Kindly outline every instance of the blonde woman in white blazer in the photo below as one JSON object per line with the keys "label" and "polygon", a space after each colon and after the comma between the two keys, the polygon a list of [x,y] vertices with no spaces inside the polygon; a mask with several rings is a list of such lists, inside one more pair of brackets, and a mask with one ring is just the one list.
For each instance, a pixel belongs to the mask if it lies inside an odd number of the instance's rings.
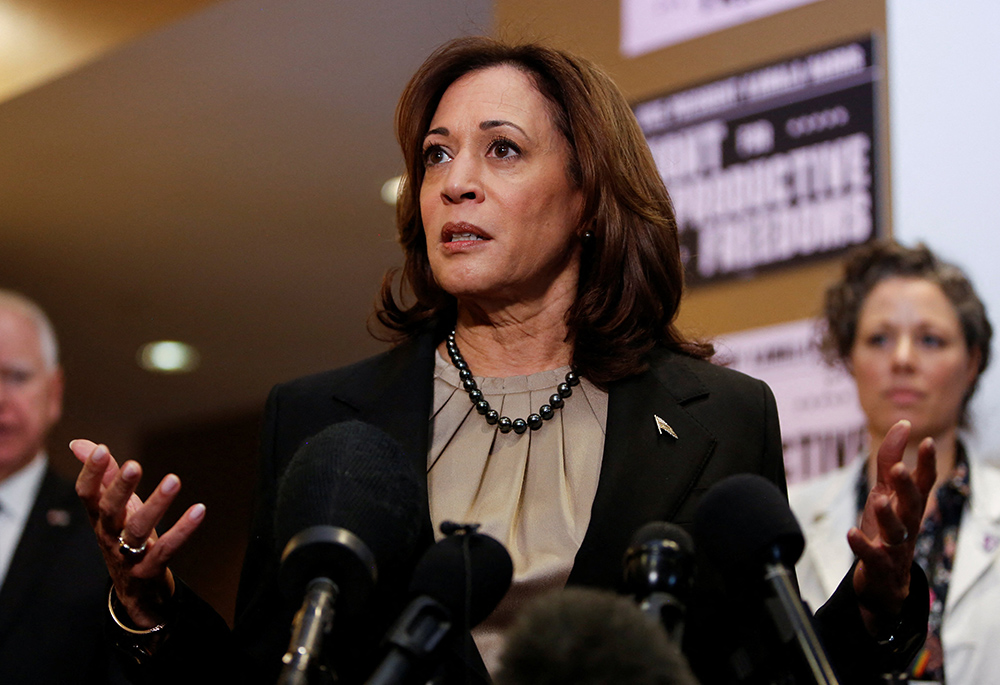
{"label": "blonde woman in white blazer", "polygon": [[[1000,681],[1000,468],[969,457],[957,435],[968,424],[967,405],[989,360],[992,328],[982,303],[963,271],[936,258],[923,244],[910,249],[891,241],[878,241],[856,249],[846,260],[842,279],[827,290],[825,302],[826,331],[823,346],[829,361],[843,364],[856,381],[860,403],[866,415],[871,455],[875,454],[886,427],[905,419],[913,426],[903,463],[914,460],[920,444],[932,438],[936,446],[937,477],[916,543],[916,561],[924,567],[931,589],[931,613],[927,642],[906,673],[911,682],[947,683],[957,685]],[[790,504],[804,530],[807,544],[797,570],[802,597],[815,609],[827,599],[855,560],[847,532],[857,525],[875,472],[875,458],[860,458],[843,468],[789,488]]]}

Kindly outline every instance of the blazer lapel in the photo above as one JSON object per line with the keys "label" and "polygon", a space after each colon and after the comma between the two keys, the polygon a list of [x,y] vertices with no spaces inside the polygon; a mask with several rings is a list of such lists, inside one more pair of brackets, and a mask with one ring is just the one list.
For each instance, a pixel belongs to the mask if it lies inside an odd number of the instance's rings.
{"label": "blazer lapel", "polygon": [[977,581],[1000,558],[1000,500],[995,495],[1000,489],[1000,470],[985,463],[973,463],[970,468],[970,478],[972,489],[972,497],[969,508],[963,514],[953,570],[946,600],[946,616],[958,605]]}
{"label": "blazer lapel", "polygon": [[799,513],[804,519],[799,521],[807,531],[807,542],[803,556],[811,558],[826,597],[830,597],[837,588],[854,561],[854,555],[846,541],[848,529],[857,523],[855,487],[860,470],[867,460],[859,456],[854,466],[848,468],[842,473],[838,473],[836,482],[832,482],[826,491],[816,494],[812,510]]}
{"label": "blazer lapel", "polygon": [[358,418],[379,428],[395,439],[411,457],[418,472],[426,475],[428,432],[434,385],[428,380],[433,378],[434,358],[434,337],[426,334],[399,345],[380,358],[375,369],[367,367],[335,389],[334,398],[358,410]]}
{"label": "blazer lapel", "polygon": [[[708,394],[708,390],[696,376],[670,355],[666,363],[655,365],[650,371],[614,384],[609,391],[608,427],[599,483],[588,529],[569,578],[571,584],[614,586],[620,581],[622,559],[634,532],[645,523],[658,520],[672,520],[691,490],[715,446],[715,438],[687,412],[685,403]],[[676,438],[663,428],[656,417],[670,426]]]}
{"label": "blazer lapel", "polygon": [[57,549],[71,532],[72,523],[83,514],[75,504],[75,494],[65,488],[51,472],[47,471],[43,480],[0,591],[0,640],[16,625],[16,617],[33,596],[33,588],[42,577],[48,565],[52,550]]}

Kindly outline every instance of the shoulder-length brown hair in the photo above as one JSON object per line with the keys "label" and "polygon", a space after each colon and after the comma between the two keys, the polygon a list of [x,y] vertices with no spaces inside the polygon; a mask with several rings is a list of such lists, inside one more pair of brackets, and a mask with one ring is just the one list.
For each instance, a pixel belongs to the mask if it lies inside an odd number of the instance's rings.
{"label": "shoulder-length brown hair", "polygon": [[456,300],[437,285],[430,268],[419,204],[420,189],[424,176],[423,141],[439,102],[447,88],[463,75],[492,66],[510,65],[532,76],[540,93],[551,103],[554,123],[570,145],[569,175],[584,197],[580,228],[593,232],[593,239],[584,241],[577,298],[567,314],[568,331],[574,344],[573,367],[600,387],[646,369],[645,355],[657,344],[694,357],[707,358],[713,353],[710,345],[685,339],[673,324],[682,295],[683,279],[675,217],[670,199],[631,109],[613,81],[592,63],[556,49],[535,44],[509,45],[484,37],[459,38],[443,45],[424,62],[405,88],[396,111],[396,131],[407,171],[397,204],[398,237],[405,253],[400,291],[409,291],[415,301],[407,307],[398,303],[392,289],[397,270],[390,271],[383,280],[375,317],[389,332],[388,339],[401,340],[415,335],[432,321],[448,328],[456,319]]}

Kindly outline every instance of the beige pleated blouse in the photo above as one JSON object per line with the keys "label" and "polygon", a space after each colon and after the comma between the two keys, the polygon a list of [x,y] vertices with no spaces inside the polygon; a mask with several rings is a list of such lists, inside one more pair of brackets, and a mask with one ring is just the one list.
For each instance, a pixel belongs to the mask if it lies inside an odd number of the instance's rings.
{"label": "beige pleated blouse", "polygon": [[[490,672],[495,672],[503,634],[524,602],[545,591],[564,586],[588,526],[600,472],[607,419],[607,394],[583,379],[559,411],[537,431],[503,434],[475,411],[452,363],[436,354],[430,452],[428,456],[429,513],[439,540],[441,521],[482,524],[480,530],[498,539],[508,549],[514,564],[514,578],[510,590],[495,611],[472,632]],[[502,416],[525,418],[547,402],[564,378],[569,367],[529,375],[504,378],[475,378],[486,399]]]}

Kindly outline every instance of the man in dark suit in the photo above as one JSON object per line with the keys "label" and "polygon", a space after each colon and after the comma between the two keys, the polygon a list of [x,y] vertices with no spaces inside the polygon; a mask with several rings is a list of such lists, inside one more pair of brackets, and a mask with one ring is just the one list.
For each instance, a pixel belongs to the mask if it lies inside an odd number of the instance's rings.
{"label": "man in dark suit", "polygon": [[75,494],[73,484],[50,471],[44,447],[46,436],[61,415],[63,383],[55,335],[46,315],[36,304],[17,293],[0,290],[0,684],[108,683],[108,652],[103,639],[108,575],[84,510]]}

